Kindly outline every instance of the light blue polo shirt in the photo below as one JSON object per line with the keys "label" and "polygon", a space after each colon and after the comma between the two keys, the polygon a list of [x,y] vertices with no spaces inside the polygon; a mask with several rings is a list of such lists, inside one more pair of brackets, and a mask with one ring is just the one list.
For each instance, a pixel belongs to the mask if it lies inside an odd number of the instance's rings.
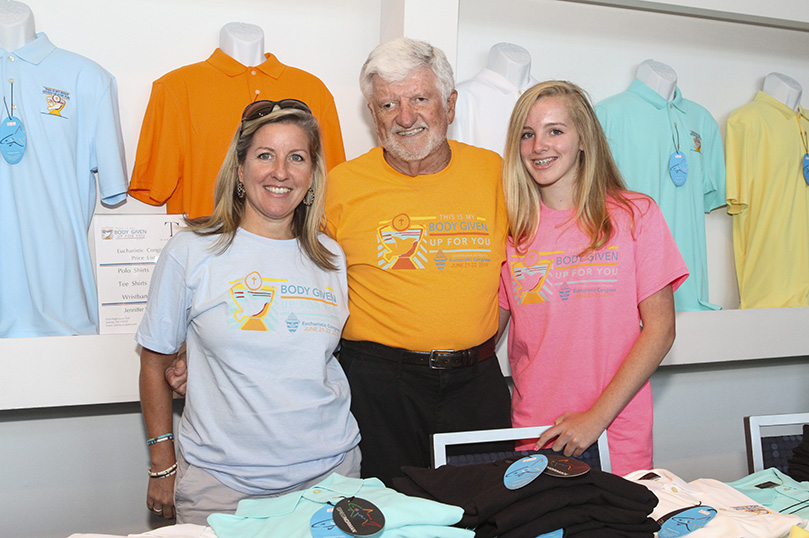
{"label": "light blue polo shirt", "polygon": [[[718,123],[705,108],[682,97],[678,87],[671,102],[638,80],[634,80],[628,90],[606,99],[596,105],[595,110],[609,143],[614,158],[628,188],[651,196],[659,206],[688,268],[690,276],[674,294],[676,311],[715,310],[721,307],[709,302],[707,266],[707,252],[704,214],[725,204],[725,168],[723,148]],[[687,160],[688,174],[685,183],[679,187],[674,184],[669,173],[670,158],[678,147]]]}
{"label": "light blue polo shirt", "polygon": [[[0,337],[25,337],[98,333],[97,295],[87,236],[97,197],[96,172],[102,201],[113,206],[125,199],[128,184],[118,110],[116,81],[110,74],[91,60],[55,47],[42,32],[34,40],[14,52],[0,50],[0,89],[4,102],[0,107],[3,121],[14,104],[13,115],[21,119],[27,140],[23,156],[17,164],[10,164],[0,157]],[[4,137],[0,143],[13,143]]]}
{"label": "light blue polo shirt", "polygon": [[769,468],[757,472],[727,484],[759,503],[772,510],[785,514],[795,514],[805,519],[809,518],[809,482],[799,482],[775,468]]}
{"label": "light blue polo shirt", "polygon": [[[335,473],[311,488],[268,499],[249,499],[240,501],[235,515],[223,514],[214,514],[208,517],[208,523],[214,530],[218,538],[239,538],[260,536],[294,538],[311,538],[315,535],[324,536],[341,536],[340,532],[326,527],[328,519],[318,518],[313,522],[313,516],[325,507],[336,504],[344,498],[360,498],[371,502],[383,513],[385,523],[383,531],[375,535],[379,538],[474,538],[474,531],[449,526],[460,521],[464,509],[431,500],[408,496],[388,488],[377,478],[361,479],[344,477]],[[331,532],[318,533],[317,528]],[[311,525],[316,525],[316,530],[312,532]]]}

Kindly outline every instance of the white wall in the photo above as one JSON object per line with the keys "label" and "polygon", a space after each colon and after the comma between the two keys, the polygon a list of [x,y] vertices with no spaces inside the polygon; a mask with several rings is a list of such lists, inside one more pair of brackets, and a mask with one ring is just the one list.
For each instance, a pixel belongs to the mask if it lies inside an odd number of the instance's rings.
{"label": "white wall", "polygon": [[[596,101],[628,88],[638,63],[650,57],[675,68],[684,96],[709,108],[722,126],[731,110],[751,100],[767,72],[780,71],[800,81],[809,93],[809,33],[553,0],[508,0],[493,10],[489,0],[463,0],[458,13],[457,80],[471,77],[484,66],[488,49],[500,40],[520,44],[532,53],[535,78],[568,78],[586,87]],[[357,85],[358,70],[368,52],[378,41],[382,0],[233,0],[226,2],[179,0],[87,0],[69,5],[52,0],[30,0],[38,26],[58,46],[92,57],[117,77],[128,163],[131,171],[140,124],[152,81],[171,69],[207,58],[217,44],[219,28],[227,22],[250,22],[264,28],[267,48],[287,63],[320,76],[335,95],[349,158],[366,151],[375,140]],[[75,532],[140,533],[154,524],[144,506],[147,454],[137,404],[0,411],[0,535],[7,537],[63,537]],[[704,475],[730,481],[746,474],[741,418],[746,414],[809,411],[809,361],[804,358],[663,367],[654,377],[656,425],[656,463],[690,480]],[[732,309],[738,303],[733,276],[728,217],[722,209],[708,216],[711,300]],[[0,381],[38,391],[38,357],[22,354],[0,360],[31,361],[17,379]],[[117,212],[161,211],[132,200]],[[96,375],[79,370],[74,376]]]}

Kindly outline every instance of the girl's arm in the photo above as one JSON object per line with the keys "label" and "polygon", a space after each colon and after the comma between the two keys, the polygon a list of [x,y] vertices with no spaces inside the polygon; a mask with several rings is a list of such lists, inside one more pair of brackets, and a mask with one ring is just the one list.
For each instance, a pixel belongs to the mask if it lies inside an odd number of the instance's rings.
{"label": "girl's arm", "polygon": [[542,447],[556,437],[551,448],[556,451],[563,451],[566,456],[577,457],[596,441],[601,434],[650,378],[672,346],[675,336],[675,312],[672,286],[669,285],[639,303],[639,309],[643,327],[638,338],[611,381],[588,411],[581,413],[566,413],[555,419],[555,425],[544,432],[537,441],[537,447]]}

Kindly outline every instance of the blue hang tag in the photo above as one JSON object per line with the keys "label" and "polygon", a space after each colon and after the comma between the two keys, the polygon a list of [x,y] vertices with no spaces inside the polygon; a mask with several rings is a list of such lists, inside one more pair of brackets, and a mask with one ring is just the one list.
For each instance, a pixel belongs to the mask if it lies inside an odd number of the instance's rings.
{"label": "blue hang tag", "polygon": [[657,522],[662,526],[657,536],[660,538],[676,538],[685,536],[707,525],[717,514],[717,510],[709,506],[696,506],[675,512],[662,518]]}
{"label": "blue hang tag", "polygon": [[803,158],[802,168],[803,172],[803,176],[808,186],[809,184],[809,153],[806,153]]}
{"label": "blue hang tag", "polygon": [[675,186],[679,187],[685,184],[688,173],[688,163],[684,154],[680,151],[676,151],[671,156],[669,163],[669,168],[670,176]]}
{"label": "blue hang tag", "polygon": [[17,164],[22,159],[27,143],[26,131],[21,120],[15,116],[11,116],[5,118],[0,125],[0,152],[5,160],[10,164]]}
{"label": "blue hang tag", "polygon": [[312,538],[350,538],[350,536],[338,528],[333,518],[333,514],[334,506],[330,505],[324,505],[310,518],[310,531]]}
{"label": "blue hang tag", "polygon": [[536,537],[537,538],[563,538],[564,534],[564,529],[558,529],[558,530],[548,533],[542,534]]}
{"label": "blue hang tag", "polygon": [[524,457],[510,465],[506,471],[504,477],[504,484],[507,489],[511,490],[515,490],[523,487],[531,482],[544,471],[548,464],[548,459],[545,455],[539,454],[536,454]]}

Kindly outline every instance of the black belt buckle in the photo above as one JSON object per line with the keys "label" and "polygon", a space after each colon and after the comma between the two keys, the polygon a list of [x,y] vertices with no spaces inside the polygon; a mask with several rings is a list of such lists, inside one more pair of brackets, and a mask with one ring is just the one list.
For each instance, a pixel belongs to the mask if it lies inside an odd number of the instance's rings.
{"label": "black belt buckle", "polygon": [[434,350],[436,349],[430,351],[428,362],[428,366],[432,369],[442,370],[454,368],[450,363],[450,362],[456,352],[455,350]]}

